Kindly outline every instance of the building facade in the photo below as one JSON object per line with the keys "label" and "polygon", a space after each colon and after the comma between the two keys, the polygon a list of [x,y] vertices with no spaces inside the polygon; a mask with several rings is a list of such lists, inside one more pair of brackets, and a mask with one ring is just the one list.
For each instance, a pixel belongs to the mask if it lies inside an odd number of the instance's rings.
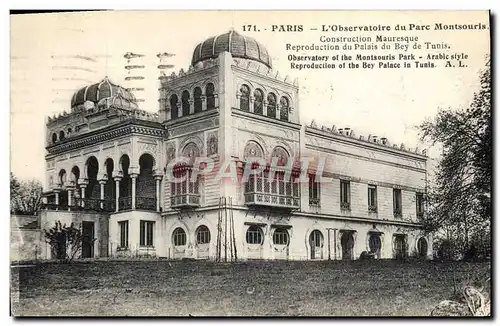
{"label": "building facade", "polygon": [[299,117],[300,108],[297,83],[279,77],[272,69],[272,62],[264,46],[252,38],[231,31],[201,42],[194,50],[190,67],[161,79],[158,115],[140,110],[132,93],[106,79],[76,91],[71,102],[71,111],[47,121],[47,177],[46,208],[42,213],[42,228],[47,228],[56,221],[77,223],[87,237],[81,251],[81,257],[124,256],[152,256],[179,259],[185,258],[225,260],[244,259],[357,259],[365,251],[380,259],[411,255],[431,256],[431,238],[424,233],[421,222],[424,211],[427,157],[424,153],[391,144],[384,138],[356,136],[349,128],[335,129],[302,124]]}

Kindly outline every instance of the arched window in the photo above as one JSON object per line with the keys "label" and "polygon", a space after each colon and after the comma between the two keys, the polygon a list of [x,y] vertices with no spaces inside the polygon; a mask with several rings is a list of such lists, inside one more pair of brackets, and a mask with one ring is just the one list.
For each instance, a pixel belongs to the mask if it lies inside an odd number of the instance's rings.
{"label": "arched window", "polygon": [[428,248],[426,239],[424,238],[420,238],[417,243],[417,245],[418,255],[421,257],[425,257],[427,256],[427,252]]}
{"label": "arched window", "polygon": [[240,87],[240,109],[244,111],[249,111],[249,102],[250,90],[248,86],[244,84]]}
{"label": "arched window", "polygon": [[52,135],[52,143],[56,143],[57,141],[57,135],[58,134],[54,133]]}
{"label": "arched window", "polygon": [[194,112],[197,113],[202,112],[202,101],[201,97],[202,95],[202,91],[200,87],[196,87],[194,91]]}
{"label": "arched window", "polygon": [[289,100],[285,97],[281,97],[280,102],[280,120],[284,121],[288,121],[289,117]]}
{"label": "arched window", "polygon": [[59,182],[62,186],[63,185],[66,183],[67,179],[67,175],[65,170],[63,168],[59,173]]}
{"label": "arched window", "polygon": [[246,233],[246,242],[249,244],[262,244],[263,240],[263,234],[261,228],[257,226],[253,225],[248,228],[248,229]]}
{"label": "arched window", "polygon": [[310,238],[310,243],[311,247],[320,248],[324,247],[323,246],[323,236],[320,230],[315,230],[311,233]]}
{"label": "arched window", "polygon": [[273,243],[277,245],[288,245],[289,243],[289,235],[287,230],[283,228],[277,228],[273,234]]}
{"label": "arched window", "polygon": [[269,93],[267,97],[267,103],[268,101],[267,108],[267,116],[272,118],[276,118],[276,95],[273,93]]}
{"label": "arched window", "polygon": [[64,140],[65,139],[65,135],[64,131],[60,131],[59,136],[59,140]]}
{"label": "arched window", "polygon": [[210,243],[210,233],[209,228],[204,225],[202,225],[197,228],[196,233],[197,244],[206,244]]}
{"label": "arched window", "polygon": [[186,116],[189,115],[190,111],[190,105],[189,101],[190,99],[190,95],[188,91],[186,90],[182,92],[182,116]]}
{"label": "arched window", "polygon": [[68,128],[67,131],[68,137],[72,132],[72,128]]}
{"label": "arched window", "polygon": [[176,94],[174,94],[170,96],[170,102],[171,118],[172,120],[178,118],[178,109],[177,104],[178,106],[178,98]]}
{"label": "arched window", "polygon": [[256,89],[254,92],[254,113],[263,115],[263,105],[264,97],[263,93],[260,89]]}
{"label": "arched window", "polygon": [[215,94],[215,89],[214,84],[211,83],[207,84],[205,94],[206,92],[207,110],[214,109],[215,107],[215,97],[214,92]]}
{"label": "arched window", "polygon": [[377,253],[380,251],[381,247],[381,242],[380,235],[378,234],[371,234],[369,238],[369,248],[371,253]]}
{"label": "arched window", "polygon": [[187,239],[186,238],[186,232],[181,228],[179,227],[175,229],[173,233],[173,238],[174,246],[185,246],[186,244]]}

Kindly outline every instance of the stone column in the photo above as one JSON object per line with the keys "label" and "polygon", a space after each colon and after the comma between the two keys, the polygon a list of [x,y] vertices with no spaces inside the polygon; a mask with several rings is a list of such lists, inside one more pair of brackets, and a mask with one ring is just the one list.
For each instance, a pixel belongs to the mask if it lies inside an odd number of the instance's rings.
{"label": "stone column", "polygon": [[115,195],[116,193],[115,200],[115,211],[118,212],[119,210],[119,195],[120,185],[120,181],[122,178],[123,177],[116,176],[114,177],[115,185]]}
{"label": "stone column", "polygon": [[189,114],[194,114],[194,101],[195,100],[191,99],[188,101],[189,105]]}
{"label": "stone column", "polygon": [[132,186],[131,185],[132,192],[131,205],[131,209],[135,209],[136,207],[136,182],[138,174],[130,174]]}
{"label": "stone column", "polygon": [[55,194],[55,200],[56,210],[58,210],[59,202],[59,193],[61,192],[61,188],[59,187],[55,188],[53,190]]}
{"label": "stone column", "polygon": [[280,118],[280,109],[281,109],[279,104],[277,102],[276,107],[276,119],[280,120],[281,116]]}
{"label": "stone column", "polygon": [[161,192],[161,186],[160,188],[162,177],[162,175],[154,175],[154,176],[156,183],[156,211],[159,212],[160,212]]}
{"label": "stone column", "polygon": [[100,189],[100,208],[103,209],[104,207],[105,189],[105,185],[107,181],[108,180],[102,179],[100,181],[99,179]]}
{"label": "stone column", "polygon": [[[183,116],[182,113],[182,101],[181,101],[177,103],[177,109],[178,113],[177,117],[181,117]],[[172,109],[174,109],[173,107]]]}
{"label": "stone column", "polygon": [[267,107],[268,103],[265,99],[263,102],[263,116],[267,116]]}
{"label": "stone column", "polygon": [[207,97],[204,95],[201,96],[202,104],[202,111],[206,111],[207,109]]}
{"label": "stone column", "polygon": [[72,196],[73,190],[74,190],[72,186],[67,186],[68,200],[68,211],[71,211],[72,201]]}
{"label": "stone column", "polygon": [[249,112],[254,113],[254,98],[251,94],[249,97]]}
{"label": "stone column", "polygon": [[219,108],[219,98],[218,93],[215,93],[214,96],[214,102],[215,108]]}
{"label": "stone column", "polygon": [[82,200],[81,205],[83,207],[85,207],[85,188],[86,190],[89,183],[89,180],[85,179],[80,179],[79,178],[78,183],[80,186],[81,191],[80,196],[81,202]]}

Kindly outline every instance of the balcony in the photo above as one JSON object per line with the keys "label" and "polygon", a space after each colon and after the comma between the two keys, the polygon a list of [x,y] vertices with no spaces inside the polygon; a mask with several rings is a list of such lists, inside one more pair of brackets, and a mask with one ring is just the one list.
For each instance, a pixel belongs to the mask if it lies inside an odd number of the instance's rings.
{"label": "balcony", "polygon": [[69,206],[68,203],[61,203],[57,204],[53,203],[42,204],[42,209],[49,210],[58,210],[81,211],[108,212],[112,212],[115,211],[115,202],[112,200],[88,199],[77,199],[75,203]]}
{"label": "balcony", "polygon": [[377,206],[375,205],[369,205],[368,208],[368,212],[371,213],[377,213]]}
{"label": "balcony", "polygon": [[260,176],[250,176],[249,180],[245,184],[245,204],[251,206],[253,205],[277,207],[291,209],[299,209],[300,207],[299,182],[287,181],[278,178],[271,181],[266,177]]}
{"label": "balcony", "polygon": [[144,210],[148,210],[155,211],[156,209],[156,198],[146,197],[140,197],[136,196],[136,208],[139,209]]}
{"label": "balcony", "polygon": [[183,194],[175,195],[171,196],[171,200],[170,204],[171,208],[175,208],[180,209],[178,208],[195,207],[199,207],[200,205],[200,196],[199,194],[191,193],[185,193],[187,194]]}
{"label": "balcony", "polygon": [[348,202],[341,202],[340,204],[341,210],[346,211],[350,211],[351,207],[350,209],[350,203]]}
{"label": "balcony", "polygon": [[402,216],[402,210],[399,208],[395,208],[393,212],[394,213],[394,217],[397,218],[401,218]]}

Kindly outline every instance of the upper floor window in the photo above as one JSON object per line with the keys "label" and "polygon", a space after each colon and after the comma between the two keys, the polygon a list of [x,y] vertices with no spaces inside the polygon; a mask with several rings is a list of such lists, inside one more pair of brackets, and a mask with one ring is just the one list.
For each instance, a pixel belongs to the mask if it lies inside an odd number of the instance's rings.
{"label": "upper floor window", "polygon": [[320,204],[320,184],[316,179],[316,175],[314,174],[310,174],[309,177],[309,203],[310,205],[319,206]]}
{"label": "upper floor window", "polygon": [[424,213],[424,198],[423,193],[416,193],[416,213],[417,217],[422,217]]}
{"label": "upper floor window", "polygon": [[350,183],[349,181],[341,180],[340,183],[340,201],[341,209],[346,210],[350,210]]}
{"label": "upper floor window", "polygon": [[57,135],[58,134],[54,133],[52,135],[52,143],[56,143],[57,141]]}
{"label": "upper floor window", "polygon": [[254,92],[254,113],[262,115],[263,113],[263,105],[264,97],[263,93],[260,89],[256,89]]}
{"label": "upper floor window", "polygon": [[194,112],[197,113],[202,112],[202,91],[200,87],[196,87],[194,91]]}
{"label": "upper floor window", "polygon": [[280,101],[280,120],[284,121],[288,121],[289,117],[289,101],[286,97],[282,97]]}
{"label": "upper floor window", "polygon": [[394,216],[397,217],[401,217],[402,215],[402,194],[401,189],[393,189],[393,204]]}
{"label": "upper floor window", "polygon": [[141,220],[140,223],[140,246],[153,246],[154,244],[153,240],[154,234],[154,228],[155,222],[153,221],[147,221]]}
{"label": "upper floor window", "polygon": [[207,106],[207,110],[214,109],[215,107],[215,89],[214,84],[210,83],[208,83],[205,90]]}
{"label": "upper floor window", "polygon": [[244,111],[249,111],[249,102],[250,90],[248,86],[244,84],[240,88],[240,109]]}
{"label": "upper floor window", "polygon": [[373,185],[368,185],[368,211],[371,212],[377,212],[377,186]]}
{"label": "upper floor window", "polygon": [[276,95],[273,93],[269,93],[267,97],[267,116],[272,118],[276,118],[276,106],[277,102]]}
{"label": "upper floor window", "polygon": [[190,111],[190,95],[188,91],[186,90],[182,92],[182,115],[185,116],[189,115]]}
{"label": "upper floor window", "polygon": [[171,118],[172,120],[178,118],[178,98],[176,94],[172,94],[170,98],[170,104]]}
{"label": "upper floor window", "polygon": [[59,136],[59,140],[64,140],[65,139],[65,135],[64,131],[60,131]]}

